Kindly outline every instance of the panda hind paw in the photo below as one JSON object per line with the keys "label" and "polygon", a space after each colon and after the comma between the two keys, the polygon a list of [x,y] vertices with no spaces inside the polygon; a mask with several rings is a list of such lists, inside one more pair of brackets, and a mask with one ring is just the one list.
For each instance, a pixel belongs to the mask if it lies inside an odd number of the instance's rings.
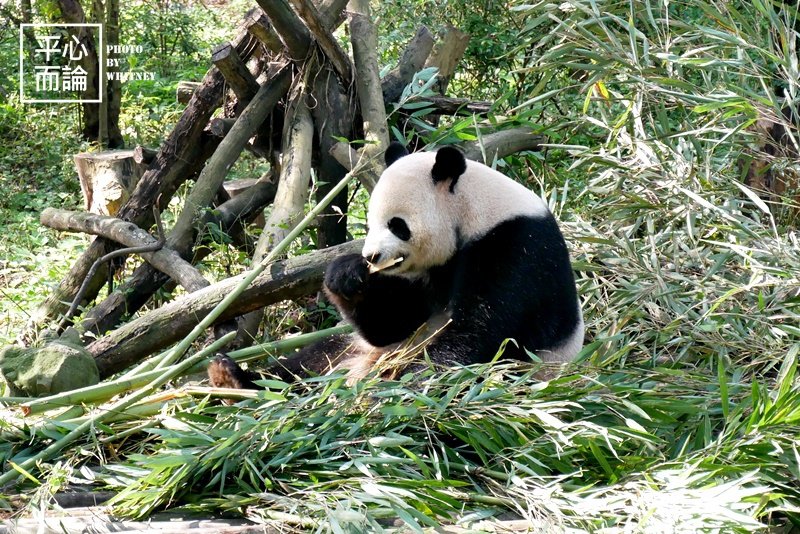
{"label": "panda hind paw", "polygon": [[211,387],[242,389],[258,389],[258,387],[253,381],[250,373],[244,370],[232,359],[226,355],[219,354],[209,363],[207,371]]}

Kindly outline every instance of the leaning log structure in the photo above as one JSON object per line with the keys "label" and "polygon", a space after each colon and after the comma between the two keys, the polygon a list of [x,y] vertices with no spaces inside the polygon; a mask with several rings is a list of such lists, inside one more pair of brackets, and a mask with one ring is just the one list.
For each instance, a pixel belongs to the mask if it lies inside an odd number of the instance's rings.
{"label": "leaning log structure", "polygon": [[[437,89],[441,94],[427,99],[436,114],[470,113],[480,117],[488,113],[492,104],[447,97],[444,92],[465,49],[469,36],[451,27],[438,42],[427,28],[419,28],[396,66],[381,80],[376,56],[377,40],[367,0],[347,0],[257,0],[257,5],[246,17],[235,38],[214,48],[211,67],[200,83],[181,83],[177,96],[187,107],[159,149],[154,152],[137,147],[132,157],[146,169],[114,217],[46,209],[40,221],[51,228],[97,235],[62,281],[34,313],[26,337],[31,342],[60,322],[96,260],[114,249],[143,245],[157,241],[147,231],[154,224],[153,205],[164,211],[183,182],[193,182],[174,225],[166,234],[162,249],[141,254],[143,261],[109,296],[97,299],[112,267],[105,265],[89,280],[81,304],[86,313],[74,323],[106,377],[177,341],[194,327],[237,281],[234,277],[211,285],[194,266],[209,253],[205,229],[213,225],[249,251],[257,264],[301,217],[308,196],[312,168],[318,178],[317,199],[323,198],[350,170],[359,169],[354,178],[370,192],[381,172],[381,155],[390,140],[386,109],[394,110],[396,125],[411,139],[414,128],[393,105],[421,68],[435,65],[442,73]],[[357,249],[357,243],[346,243],[347,188],[321,214],[316,223],[319,251],[273,265],[220,319],[239,322],[238,346],[250,343],[257,333],[261,307],[281,300],[296,298],[318,291],[324,266],[334,254]],[[512,129],[485,136],[481,141],[461,146],[470,157],[490,161],[518,151],[536,149],[542,140],[525,129]],[[228,171],[244,149],[269,160],[272,171],[253,184],[246,193],[229,198],[223,187]],[[171,288],[181,285],[186,294],[129,320],[162,288]],[[275,201],[258,242],[247,234],[245,227]],[[352,60],[332,32],[346,20],[351,30]],[[211,118],[222,107],[222,117]]]}

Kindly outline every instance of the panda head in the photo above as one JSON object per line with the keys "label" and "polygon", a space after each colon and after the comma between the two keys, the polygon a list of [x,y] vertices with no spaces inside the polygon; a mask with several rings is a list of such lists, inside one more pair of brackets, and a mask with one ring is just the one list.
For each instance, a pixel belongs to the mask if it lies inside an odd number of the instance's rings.
{"label": "panda head", "polygon": [[459,179],[467,168],[467,161],[460,151],[452,147],[444,147],[435,152],[408,153],[400,143],[392,143],[385,153],[386,167],[371,196],[368,212],[368,232],[362,254],[368,260],[374,264],[383,264],[392,260],[403,259],[382,272],[388,274],[413,278],[423,274],[432,267],[442,265],[456,254],[459,238],[459,215],[453,200]]}

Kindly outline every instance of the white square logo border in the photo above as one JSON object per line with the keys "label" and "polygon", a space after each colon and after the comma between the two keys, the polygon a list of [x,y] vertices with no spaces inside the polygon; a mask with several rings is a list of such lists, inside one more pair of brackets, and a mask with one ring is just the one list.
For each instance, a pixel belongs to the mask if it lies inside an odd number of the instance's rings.
{"label": "white square logo border", "polygon": [[98,53],[98,75],[101,82],[104,74],[105,57],[103,39],[102,23],[67,23],[55,24],[21,23],[19,30],[19,37],[20,41],[19,50],[19,75],[20,99],[22,103],[102,103],[102,90],[99,99],[46,99],[26,98],[24,90],[25,83],[24,74],[24,61],[25,57],[24,38],[23,40],[25,27],[32,29],[50,27],[66,28],[75,27],[88,27],[97,29],[98,43],[97,49]]}

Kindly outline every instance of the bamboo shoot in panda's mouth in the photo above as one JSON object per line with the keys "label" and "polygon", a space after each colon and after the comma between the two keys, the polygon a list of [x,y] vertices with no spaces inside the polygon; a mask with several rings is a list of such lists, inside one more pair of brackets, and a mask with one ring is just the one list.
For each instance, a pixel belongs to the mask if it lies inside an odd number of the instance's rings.
{"label": "bamboo shoot in panda's mouth", "polygon": [[405,260],[403,256],[395,258],[389,259],[378,263],[374,263],[367,261],[369,273],[372,274],[379,272],[394,266]]}

